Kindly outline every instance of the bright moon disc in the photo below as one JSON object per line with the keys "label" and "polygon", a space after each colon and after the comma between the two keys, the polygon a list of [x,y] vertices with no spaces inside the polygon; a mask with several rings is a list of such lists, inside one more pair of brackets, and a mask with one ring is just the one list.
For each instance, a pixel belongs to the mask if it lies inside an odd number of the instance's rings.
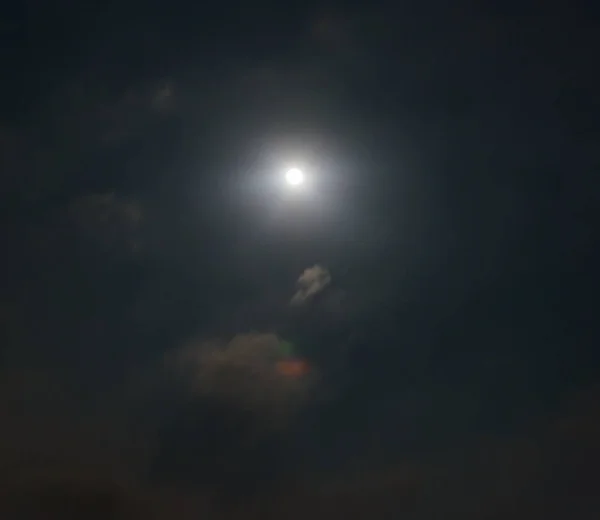
{"label": "bright moon disc", "polygon": [[301,170],[294,168],[295,169],[290,169],[286,174],[286,181],[291,185],[296,186],[302,184],[304,180],[304,176]]}

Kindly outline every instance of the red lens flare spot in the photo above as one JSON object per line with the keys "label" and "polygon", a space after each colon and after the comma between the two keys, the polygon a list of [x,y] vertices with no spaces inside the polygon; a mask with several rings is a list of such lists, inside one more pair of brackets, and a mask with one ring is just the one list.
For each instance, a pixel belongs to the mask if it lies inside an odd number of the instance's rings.
{"label": "red lens flare spot", "polygon": [[300,378],[306,375],[310,372],[310,366],[307,361],[299,359],[289,359],[287,360],[281,360],[276,363],[276,371],[281,375],[287,377],[296,378]]}

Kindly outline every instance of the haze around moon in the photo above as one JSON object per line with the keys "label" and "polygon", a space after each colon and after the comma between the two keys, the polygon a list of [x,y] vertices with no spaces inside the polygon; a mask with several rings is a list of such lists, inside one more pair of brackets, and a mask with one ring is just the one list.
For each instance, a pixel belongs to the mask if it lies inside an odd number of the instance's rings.
{"label": "haze around moon", "polygon": [[292,168],[286,172],[285,178],[287,183],[292,186],[297,186],[301,185],[304,181],[304,175],[302,171],[296,168]]}

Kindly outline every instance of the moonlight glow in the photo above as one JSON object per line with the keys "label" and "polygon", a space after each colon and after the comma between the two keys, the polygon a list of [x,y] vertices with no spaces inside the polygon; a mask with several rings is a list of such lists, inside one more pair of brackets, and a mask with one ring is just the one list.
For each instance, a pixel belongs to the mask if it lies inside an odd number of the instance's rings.
{"label": "moonlight glow", "polygon": [[289,185],[296,186],[301,185],[304,181],[304,176],[301,170],[297,169],[298,168],[294,168],[287,171],[286,176],[286,180]]}

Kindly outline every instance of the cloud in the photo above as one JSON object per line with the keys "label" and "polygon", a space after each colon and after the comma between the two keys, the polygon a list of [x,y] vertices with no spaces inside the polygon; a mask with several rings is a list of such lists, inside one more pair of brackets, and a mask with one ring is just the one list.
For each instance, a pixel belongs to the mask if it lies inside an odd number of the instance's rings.
{"label": "cloud", "polygon": [[348,50],[354,44],[355,32],[357,24],[354,18],[331,12],[325,12],[317,15],[311,23],[309,27],[310,35],[310,39],[326,49],[330,51],[341,51]]}
{"label": "cloud", "polygon": [[58,81],[57,88],[43,93],[30,115],[23,115],[15,121],[0,121],[0,179],[4,196],[14,200],[37,201],[61,192],[83,174],[88,175],[90,167],[106,174],[111,178],[114,166],[103,166],[102,161],[111,161],[110,154],[125,148],[138,139],[154,139],[165,128],[161,136],[171,130],[171,117],[178,109],[179,88],[177,83],[169,78],[146,80],[131,79],[122,87],[116,86],[101,71],[94,75],[84,71]]}
{"label": "cloud", "polygon": [[79,402],[80,397],[64,380],[64,375],[50,370],[40,370],[14,364],[0,373],[0,420],[2,427],[0,434],[0,479],[15,484],[22,479],[34,477],[66,475],[77,475],[79,481],[86,476],[133,482],[144,475],[149,454],[150,439],[137,437],[133,439],[128,416],[102,406],[95,407],[91,410]]}
{"label": "cloud", "polygon": [[329,271],[323,267],[317,264],[312,267],[305,269],[297,282],[298,289],[292,298],[290,302],[291,305],[299,305],[304,303],[325,288],[331,281],[331,277]]}
{"label": "cloud", "polygon": [[71,201],[69,208],[69,213],[76,226],[86,236],[107,246],[118,246],[122,249],[133,253],[139,249],[138,231],[143,220],[143,211],[141,205],[137,202],[119,197],[112,193],[108,194],[92,194],[78,197]]}
{"label": "cloud", "polygon": [[250,333],[236,335],[228,343],[210,342],[194,343],[176,352],[174,358],[176,372],[183,376],[185,386],[192,394],[223,405],[229,408],[243,409],[252,413],[272,426],[281,426],[304,403],[315,380],[311,377],[300,379],[287,377],[276,370],[276,362],[284,356],[280,346],[281,340],[277,335],[270,333]]}

